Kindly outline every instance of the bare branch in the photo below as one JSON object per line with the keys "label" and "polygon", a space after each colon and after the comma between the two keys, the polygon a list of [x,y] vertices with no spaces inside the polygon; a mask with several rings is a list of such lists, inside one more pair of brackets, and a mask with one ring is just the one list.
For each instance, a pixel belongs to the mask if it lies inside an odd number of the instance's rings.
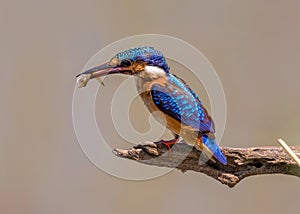
{"label": "bare branch", "polygon": [[[117,149],[113,150],[114,154],[120,157],[131,159],[145,164],[163,167],[176,168],[183,172],[190,170],[203,173],[213,178],[230,187],[233,187],[244,178],[250,176],[264,174],[281,174],[292,175],[300,177],[300,168],[297,164],[283,148],[279,147],[264,147],[242,148],[231,148],[225,147],[220,148],[227,158],[228,163],[226,166],[219,163],[215,163],[210,160],[199,164],[199,158],[203,160],[203,156],[200,151],[185,143],[176,143],[169,152],[165,146],[159,142],[157,143],[150,142],[135,146],[129,149]],[[290,147],[298,157],[300,154],[300,146],[295,147]]]}

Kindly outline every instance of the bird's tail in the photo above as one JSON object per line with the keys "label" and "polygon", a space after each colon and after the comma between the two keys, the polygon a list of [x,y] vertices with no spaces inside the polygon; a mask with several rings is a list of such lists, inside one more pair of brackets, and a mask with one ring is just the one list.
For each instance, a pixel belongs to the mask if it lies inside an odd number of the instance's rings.
{"label": "bird's tail", "polygon": [[202,134],[202,141],[204,145],[204,148],[210,152],[211,152],[214,157],[220,162],[225,165],[227,164],[227,160],[226,158],[220,149],[220,148],[216,142],[214,135],[210,134]]}

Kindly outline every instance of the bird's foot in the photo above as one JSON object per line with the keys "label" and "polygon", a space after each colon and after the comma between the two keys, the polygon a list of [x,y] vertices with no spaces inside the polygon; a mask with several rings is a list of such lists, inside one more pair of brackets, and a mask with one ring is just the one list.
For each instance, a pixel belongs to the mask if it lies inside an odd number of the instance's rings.
{"label": "bird's foot", "polygon": [[177,143],[179,139],[177,138],[174,139],[166,141],[164,140],[158,141],[158,143],[165,145],[169,151],[171,149],[173,145]]}

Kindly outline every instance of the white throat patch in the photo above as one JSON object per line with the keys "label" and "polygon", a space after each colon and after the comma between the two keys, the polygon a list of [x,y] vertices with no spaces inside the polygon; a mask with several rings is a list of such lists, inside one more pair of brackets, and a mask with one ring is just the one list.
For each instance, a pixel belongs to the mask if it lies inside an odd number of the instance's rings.
{"label": "white throat patch", "polygon": [[163,76],[165,75],[165,71],[161,68],[155,66],[151,66],[147,65],[145,67],[145,72],[149,73],[149,74],[154,76],[156,77]]}

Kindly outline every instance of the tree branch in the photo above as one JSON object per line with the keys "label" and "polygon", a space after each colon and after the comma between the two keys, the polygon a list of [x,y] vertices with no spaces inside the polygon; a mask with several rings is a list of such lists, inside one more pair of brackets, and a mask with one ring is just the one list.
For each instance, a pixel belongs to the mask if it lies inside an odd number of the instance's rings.
{"label": "tree branch", "polygon": [[[176,143],[169,152],[164,144],[158,143],[148,142],[129,149],[114,149],[113,152],[117,156],[134,160],[144,164],[153,165],[163,167],[176,168],[183,172],[190,170],[197,172],[203,173],[213,178],[230,187],[233,187],[244,178],[250,176],[264,174],[281,174],[292,175],[300,177],[300,168],[292,158],[280,147],[264,147],[242,148],[236,148],[222,147],[221,149],[227,158],[228,164],[224,166],[220,163],[209,160],[203,160],[207,157],[203,155],[202,156],[200,151],[185,143]],[[300,154],[300,146],[290,148],[299,156]]]}

